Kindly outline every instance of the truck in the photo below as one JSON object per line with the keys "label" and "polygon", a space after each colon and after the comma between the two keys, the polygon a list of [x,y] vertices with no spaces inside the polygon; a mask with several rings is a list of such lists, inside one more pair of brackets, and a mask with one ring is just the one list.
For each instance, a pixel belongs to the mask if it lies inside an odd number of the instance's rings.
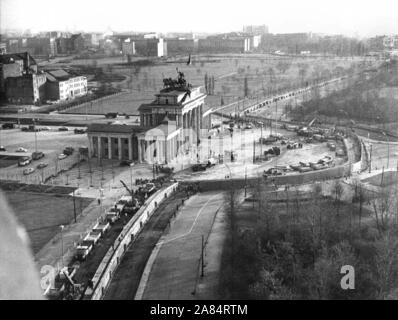
{"label": "truck", "polygon": [[103,221],[105,222],[99,222],[93,227],[92,231],[95,232],[99,232],[101,235],[102,236],[107,232],[110,227],[110,223],[107,221]]}
{"label": "truck", "polygon": [[93,247],[93,246],[92,242],[83,240],[79,244],[76,248],[75,258],[78,260],[82,261],[85,260],[90,253]]}

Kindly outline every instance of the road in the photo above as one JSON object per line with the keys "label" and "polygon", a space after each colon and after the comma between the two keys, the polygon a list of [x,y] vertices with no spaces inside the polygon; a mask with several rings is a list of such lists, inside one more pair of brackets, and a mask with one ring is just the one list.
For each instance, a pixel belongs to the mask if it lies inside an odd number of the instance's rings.
{"label": "road", "polygon": [[144,228],[137,237],[132,245],[130,245],[123,257],[113,277],[104,297],[105,300],[133,300],[140,282],[141,277],[148,259],[153,249],[165,230],[171,217],[176,211],[177,205],[181,205],[182,199],[185,199],[185,193],[178,192],[160,204],[158,208],[151,217],[149,221],[145,224]]}
{"label": "road", "polygon": [[219,192],[207,192],[198,194],[190,198],[179,211],[177,217],[171,225],[168,233],[163,236],[158,243],[150,258],[145,272],[136,295],[136,299],[193,299],[196,297],[192,293],[195,291],[199,274],[199,269],[202,244],[201,246],[202,234],[206,240],[211,230],[216,215],[223,202],[223,194]]}

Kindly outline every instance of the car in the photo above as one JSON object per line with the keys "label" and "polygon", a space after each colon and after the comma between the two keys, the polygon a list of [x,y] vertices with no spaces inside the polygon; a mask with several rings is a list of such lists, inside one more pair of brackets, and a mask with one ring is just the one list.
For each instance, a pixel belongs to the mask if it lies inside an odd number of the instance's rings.
{"label": "car", "polygon": [[23,127],[22,126],[21,131],[25,132],[29,131],[29,127]]}
{"label": "car", "polygon": [[43,131],[50,131],[51,129],[51,128],[47,126],[48,127],[41,127],[40,130]]}
{"label": "car", "polygon": [[24,176],[25,175],[28,175],[34,172],[35,170],[35,168],[31,167],[33,168],[28,168],[23,171]]}
{"label": "car", "polygon": [[72,147],[67,147],[63,150],[63,154],[64,154],[68,156],[73,154],[74,150],[74,148]]}
{"label": "car", "polygon": [[120,166],[130,166],[133,162],[134,161],[127,160],[123,160],[120,162]]}
{"label": "car", "polygon": [[26,148],[20,147],[16,149],[15,152],[21,152],[26,153],[28,150]]}
{"label": "car", "polygon": [[48,163],[42,162],[38,164],[37,167],[38,169],[42,169],[48,166]]}
{"label": "car", "polygon": [[61,160],[67,158],[67,155],[66,155],[62,153],[58,155],[58,159]]}
{"label": "car", "polygon": [[200,171],[205,171],[207,167],[207,164],[196,164],[192,166],[192,170],[195,172]]}
{"label": "car", "polygon": [[13,129],[15,126],[15,124],[13,123],[4,123],[2,126],[3,129]]}
{"label": "car", "polygon": [[66,127],[62,127],[58,128],[58,131],[68,131],[68,128]]}
{"label": "car", "polygon": [[0,151],[6,151],[6,148],[4,146],[0,146]]}
{"label": "car", "polygon": [[280,172],[282,171],[276,168],[271,168],[265,171],[264,172],[265,175],[281,175],[284,173]]}
{"label": "car", "polygon": [[247,130],[253,129],[253,126],[251,124],[247,124],[245,127],[246,131]]}
{"label": "car", "polygon": [[33,152],[32,155],[32,160],[38,160],[44,157],[45,156],[43,152],[37,151],[35,152]]}
{"label": "car", "polygon": [[25,166],[31,163],[32,159],[29,157],[25,157],[21,158],[18,162],[18,166]]}
{"label": "car", "polygon": [[77,134],[82,134],[86,133],[86,130],[84,129],[80,129],[76,128],[75,130],[74,128],[74,133]]}

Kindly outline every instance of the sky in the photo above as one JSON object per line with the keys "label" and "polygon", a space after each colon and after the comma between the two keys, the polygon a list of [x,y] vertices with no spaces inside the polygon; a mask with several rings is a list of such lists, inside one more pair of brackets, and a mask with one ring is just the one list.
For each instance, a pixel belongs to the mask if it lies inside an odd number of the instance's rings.
{"label": "sky", "polygon": [[0,0],[0,31],[6,29],[13,29],[37,31],[59,30],[72,31],[105,31],[109,29],[115,31],[194,32],[226,32],[242,30],[243,25],[258,24],[267,24],[271,33],[310,32],[365,37],[369,36],[387,34],[398,34],[398,0],[262,0],[116,0]]}

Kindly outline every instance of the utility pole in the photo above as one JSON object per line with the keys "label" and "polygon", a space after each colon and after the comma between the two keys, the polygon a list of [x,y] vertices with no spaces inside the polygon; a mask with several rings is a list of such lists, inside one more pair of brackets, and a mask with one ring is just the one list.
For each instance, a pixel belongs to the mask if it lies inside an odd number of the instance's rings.
{"label": "utility pole", "polygon": [[383,186],[384,174],[384,167],[383,165],[382,170],[381,182],[380,186],[382,187]]}
{"label": "utility pole", "polygon": [[263,124],[261,124],[261,129],[260,144],[260,157],[264,156],[263,155],[262,147],[263,145]]}
{"label": "utility pole", "polygon": [[255,162],[255,137],[253,140],[253,165]]}
{"label": "utility pole", "polygon": [[372,144],[370,144],[370,148],[369,159],[369,173],[371,173],[372,159]]}
{"label": "utility pole", "polygon": [[63,243],[63,233],[64,225],[62,225],[60,226],[61,230],[61,253],[62,269],[64,265],[63,255],[64,255],[63,251],[64,253],[63,246],[64,248]]}
{"label": "utility pole", "polygon": [[388,153],[387,164],[387,170],[389,168],[389,164],[390,150],[389,143],[389,139],[387,136],[387,141],[388,151],[387,149]]}
{"label": "utility pole", "polygon": [[75,190],[73,190],[72,197],[73,197],[73,201],[74,215],[74,220],[75,224],[77,222],[76,211],[75,195]]}
{"label": "utility pole", "polygon": [[36,123],[36,119],[33,119],[33,125],[35,137],[35,152],[37,152],[37,138]]}
{"label": "utility pole", "polygon": [[204,275],[204,236],[202,235],[201,251],[201,277],[205,276]]}
{"label": "utility pole", "polygon": [[247,196],[247,165],[245,168],[245,199]]}

